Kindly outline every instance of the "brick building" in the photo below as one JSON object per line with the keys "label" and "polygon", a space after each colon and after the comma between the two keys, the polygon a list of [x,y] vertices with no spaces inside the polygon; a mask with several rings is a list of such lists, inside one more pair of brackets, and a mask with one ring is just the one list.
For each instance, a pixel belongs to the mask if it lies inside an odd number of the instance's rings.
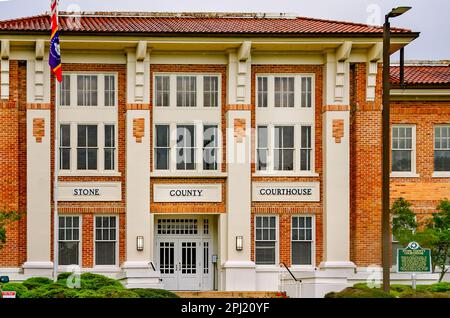
{"label": "brick building", "polygon": [[[148,14],[144,13],[106,13],[60,14],[63,81],[58,92],[48,66],[50,18],[45,15],[0,22],[1,57],[0,76],[0,203],[9,209],[27,212],[25,217],[7,227],[8,242],[0,252],[0,271],[19,281],[29,276],[51,276],[53,264],[53,174],[55,161],[58,165],[59,271],[68,271],[76,264],[81,270],[102,273],[121,279],[126,286],[162,287],[174,290],[290,290],[294,287],[284,266],[303,280],[302,295],[319,296],[370,276],[369,266],[381,264],[381,98],[382,28],[353,23],[286,16],[247,14]],[[392,200],[401,196],[411,201],[419,218],[432,214],[438,202],[450,194],[450,64],[417,64],[405,66],[404,81],[399,80],[399,67],[391,68],[392,130]],[[392,54],[420,36],[412,30],[392,28]],[[58,128],[54,126],[56,95],[58,99]],[[55,131],[58,135],[58,158],[54,159]],[[435,280],[434,274],[418,277],[425,282]],[[392,279],[401,281],[409,278],[393,272]]]}

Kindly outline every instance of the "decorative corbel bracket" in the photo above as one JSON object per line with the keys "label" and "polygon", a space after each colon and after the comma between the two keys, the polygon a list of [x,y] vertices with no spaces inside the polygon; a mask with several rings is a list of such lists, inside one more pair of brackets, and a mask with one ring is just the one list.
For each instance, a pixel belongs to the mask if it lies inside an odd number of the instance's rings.
{"label": "decorative corbel bracket", "polygon": [[375,94],[376,82],[378,67],[377,63],[381,60],[382,56],[382,42],[374,44],[368,51],[367,58],[367,72],[366,70],[367,77],[366,81],[367,85],[366,90],[366,101],[375,101]]}
{"label": "decorative corbel bracket", "polygon": [[334,102],[342,102],[344,98],[344,94],[345,76],[346,68],[345,63],[349,57],[351,52],[352,46],[352,41],[344,41],[336,50],[335,56],[336,58],[336,70],[335,87]]}

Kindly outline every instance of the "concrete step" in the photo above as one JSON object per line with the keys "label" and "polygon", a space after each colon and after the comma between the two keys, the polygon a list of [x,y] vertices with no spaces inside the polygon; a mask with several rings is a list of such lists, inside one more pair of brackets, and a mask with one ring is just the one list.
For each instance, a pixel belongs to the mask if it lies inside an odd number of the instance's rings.
{"label": "concrete step", "polygon": [[174,291],[178,296],[182,298],[288,298],[284,292],[283,293],[275,291]]}

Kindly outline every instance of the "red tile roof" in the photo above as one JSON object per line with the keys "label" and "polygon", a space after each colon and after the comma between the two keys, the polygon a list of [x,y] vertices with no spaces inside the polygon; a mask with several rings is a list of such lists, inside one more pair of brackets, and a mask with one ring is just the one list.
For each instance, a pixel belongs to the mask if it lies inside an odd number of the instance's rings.
{"label": "red tile roof", "polygon": [[[134,13],[114,13],[83,13],[78,16],[60,12],[60,29],[64,32],[121,33],[149,33],[156,34],[173,33],[196,34],[256,34],[260,35],[267,34],[301,35],[328,34],[365,34],[378,36],[382,34],[382,27],[355,23],[334,21],[301,17],[283,18],[270,18],[259,16],[228,16],[224,14],[209,15],[205,14],[174,14],[170,15]],[[36,16],[4,21],[0,21],[0,32],[48,32],[50,28],[50,18],[48,13]],[[398,34],[412,34],[411,30],[396,28],[392,28],[392,32]]]}
{"label": "red tile roof", "polygon": [[[406,65],[404,68],[404,84],[409,85],[437,85],[448,84],[450,89],[450,65],[433,66],[410,66]],[[392,66],[390,72],[390,80],[392,84],[400,84],[400,66]]]}

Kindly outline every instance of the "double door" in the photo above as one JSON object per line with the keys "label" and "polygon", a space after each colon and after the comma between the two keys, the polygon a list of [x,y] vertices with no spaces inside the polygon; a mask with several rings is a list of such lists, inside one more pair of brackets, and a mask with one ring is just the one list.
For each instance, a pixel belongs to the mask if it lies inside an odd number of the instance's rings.
{"label": "double door", "polygon": [[160,271],[163,284],[165,289],[172,290],[196,290],[209,289],[210,273],[210,249],[211,244],[209,239],[189,238],[162,238],[157,241],[157,247],[158,259],[157,264]]}

